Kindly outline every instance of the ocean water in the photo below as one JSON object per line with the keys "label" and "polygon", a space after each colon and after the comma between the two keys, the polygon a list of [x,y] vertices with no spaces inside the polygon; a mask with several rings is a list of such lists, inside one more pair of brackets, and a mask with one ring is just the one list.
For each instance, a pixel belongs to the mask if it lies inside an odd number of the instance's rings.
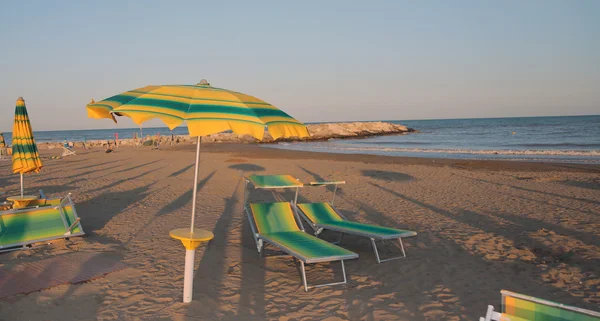
{"label": "ocean water", "polygon": [[270,147],[298,150],[358,154],[466,159],[491,159],[591,163],[600,163],[600,115],[585,116],[535,117],[511,118],[462,119],[432,120],[409,120],[389,121],[417,129],[420,133],[347,140],[331,140],[324,142],[294,143],[281,143]]}
{"label": "ocean water", "polygon": [[[360,139],[332,140],[324,142],[310,142],[270,144],[265,147],[308,151],[396,156],[406,156],[469,159],[495,159],[592,163],[600,163],[600,115],[585,116],[535,117],[511,118],[460,119],[434,120],[400,120],[388,121],[417,129],[420,133],[412,133],[404,135],[384,136]],[[132,138],[135,133],[140,134],[140,128],[121,129],[50,131],[34,131],[36,142],[52,142],[114,139],[116,133],[122,138]],[[184,125],[170,131],[167,127],[142,128],[143,135],[185,135],[189,133]],[[4,136],[10,145],[11,133],[5,131]]]}

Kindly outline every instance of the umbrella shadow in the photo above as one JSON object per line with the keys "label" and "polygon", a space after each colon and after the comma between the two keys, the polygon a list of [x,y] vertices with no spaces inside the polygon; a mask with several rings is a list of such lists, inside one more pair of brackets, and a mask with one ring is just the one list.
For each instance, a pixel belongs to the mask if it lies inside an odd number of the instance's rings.
{"label": "umbrella shadow", "polygon": [[259,165],[253,164],[235,164],[228,167],[231,169],[238,170],[244,172],[256,172],[265,171],[265,168]]}

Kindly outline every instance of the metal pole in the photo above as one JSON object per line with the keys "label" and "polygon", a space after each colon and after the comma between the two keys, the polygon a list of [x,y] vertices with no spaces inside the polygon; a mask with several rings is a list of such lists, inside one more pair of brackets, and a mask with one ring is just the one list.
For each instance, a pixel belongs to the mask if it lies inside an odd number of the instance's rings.
{"label": "metal pole", "polygon": [[23,173],[20,173],[21,190],[21,197],[23,197],[24,192],[23,177]]}
{"label": "metal pole", "polygon": [[198,180],[199,164],[200,156],[201,138],[199,135],[197,141],[196,162],[195,173],[194,177],[193,198],[193,202],[192,213],[191,222],[190,233],[193,234],[194,228],[195,212],[196,204],[197,186]]}
{"label": "metal pole", "polygon": [[189,303],[192,301],[193,283],[193,276],[195,256],[195,249],[186,249],[185,264],[184,279],[183,302],[185,303]]}

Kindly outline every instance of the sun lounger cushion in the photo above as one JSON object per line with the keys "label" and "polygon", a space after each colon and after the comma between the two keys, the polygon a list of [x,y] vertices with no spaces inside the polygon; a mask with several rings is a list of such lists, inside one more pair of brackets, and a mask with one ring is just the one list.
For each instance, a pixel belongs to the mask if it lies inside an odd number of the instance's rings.
{"label": "sun lounger cushion", "polygon": [[302,231],[296,231],[294,232],[284,232],[262,235],[261,238],[281,248],[286,248],[292,255],[297,257],[307,263],[312,263],[329,261],[343,259],[350,259],[358,257],[358,255],[350,251],[322,240],[317,238]]}
{"label": "sun lounger cushion", "polygon": [[503,315],[511,318],[515,316],[524,320],[537,320],[560,321],[570,320],[587,321],[596,321],[600,320],[600,313],[593,311],[577,308],[537,298],[523,295],[502,290],[503,300]]}
{"label": "sun lounger cushion", "polygon": [[380,239],[393,239],[403,237],[416,236],[416,232],[374,225],[348,221],[339,216],[329,203],[311,203],[307,204],[298,204],[298,206],[309,219],[320,228],[339,231],[347,233]]}
{"label": "sun lounger cushion", "polygon": [[[0,248],[23,244],[27,244],[43,240],[63,237],[66,232],[65,226],[60,211],[57,207],[42,207],[16,213],[0,215]],[[76,221],[72,206],[64,206],[63,209],[68,227]],[[76,225],[71,232],[74,235],[83,234],[78,225]]]}
{"label": "sun lounger cushion", "polygon": [[296,222],[289,202],[281,202],[277,203],[265,203],[249,204],[258,230],[260,238],[276,246],[307,263],[323,262],[335,260],[356,258],[358,255],[343,248],[334,245],[301,231]]}

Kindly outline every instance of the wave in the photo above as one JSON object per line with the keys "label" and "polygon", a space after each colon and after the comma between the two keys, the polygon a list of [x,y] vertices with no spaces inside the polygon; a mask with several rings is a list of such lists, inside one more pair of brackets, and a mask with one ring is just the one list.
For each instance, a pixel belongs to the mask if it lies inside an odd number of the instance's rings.
{"label": "wave", "polygon": [[434,153],[457,154],[488,155],[529,155],[552,156],[577,156],[600,157],[600,150],[480,150],[458,149],[434,149],[412,148],[388,148],[366,147],[351,147],[323,146],[314,145],[307,149],[313,148],[343,151],[354,151],[359,152],[363,151],[393,153]]}
{"label": "wave", "polygon": [[[430,145],[434,144],[435,143],[430,142],[407,141],[400,142],[398,141],[382,141],[378,142],[368,141],[363,142],[357,141],[351,141],[353,142],[348,142],[348,144],[365,145]],[[441,142],[434,142],[436,143],[435,144],[439,144]]]}
{"label": "wave", "polygon": [[581,148],[591,148],[589,147],[596,148],[600,148],[600,144],[596,144],[592,143],[588,144],[574,143],[535,143],[531,144],[504,144],[504,146],[512,146],[535,147],[539,148],[548,147],[560,147]]}

